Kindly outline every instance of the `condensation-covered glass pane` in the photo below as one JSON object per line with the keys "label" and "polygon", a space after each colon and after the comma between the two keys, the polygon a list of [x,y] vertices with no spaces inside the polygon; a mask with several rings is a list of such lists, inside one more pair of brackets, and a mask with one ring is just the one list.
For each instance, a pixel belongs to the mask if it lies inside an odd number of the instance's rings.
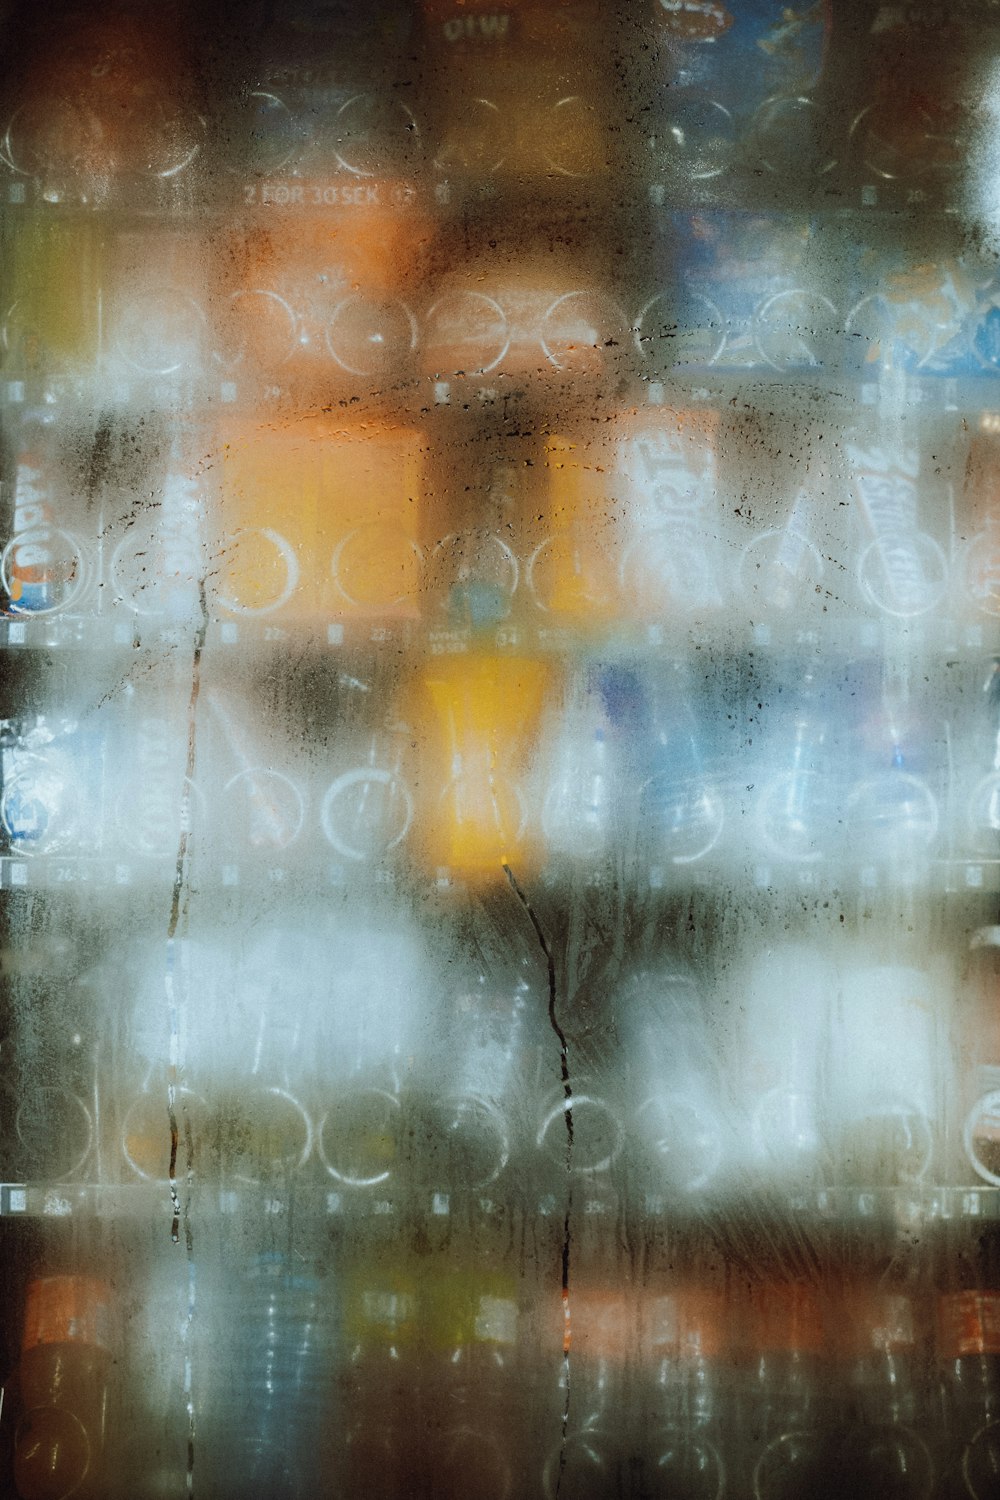
{"label": "condensation-covered glass pane", "polygon": [[1000,1491],[1000,391],[997,175],[1000,30],[990,7],[693,0],[212,0],[5,0],[0,18],[0,1492],[20,1500],[843,1500],[992,1500]]}

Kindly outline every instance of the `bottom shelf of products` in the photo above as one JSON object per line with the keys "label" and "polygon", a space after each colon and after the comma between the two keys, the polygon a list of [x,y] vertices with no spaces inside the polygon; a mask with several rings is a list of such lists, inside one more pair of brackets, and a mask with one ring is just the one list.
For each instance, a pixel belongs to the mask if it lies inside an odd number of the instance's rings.
{"label": "bottom shelf of products", "polygon": [[335,1497],[627,1500],[834,1500],[994,1500],[1000,1468],[1000,1232],[970,1220],[862,1230],[843,1223],[826,1230],[748,1213],[679,1228],[638,1215],[606,1223],[564,1203],[557,1215],[403,1216],[350,1225],[305,1210],[275,1216],[245,1205],[235,1214],[183,1212],[179,1220],[8,1222],[3,1235],[12,1297],[2,1336],[5,1379],[1,1424],[5,1491],[26,1500],[159,1500],[187,1493],[209,1497]]}

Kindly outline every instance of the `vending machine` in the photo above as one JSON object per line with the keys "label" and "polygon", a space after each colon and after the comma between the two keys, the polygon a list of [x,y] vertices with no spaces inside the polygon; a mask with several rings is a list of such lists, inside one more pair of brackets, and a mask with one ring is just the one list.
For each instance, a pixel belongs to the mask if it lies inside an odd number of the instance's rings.
{"label": "vending machine", "polygon": [[992,1500],[1000,1491],[1000,14],[994,2],[714,0],[4,0],[0,14],[0,1495],[37,1500]]}

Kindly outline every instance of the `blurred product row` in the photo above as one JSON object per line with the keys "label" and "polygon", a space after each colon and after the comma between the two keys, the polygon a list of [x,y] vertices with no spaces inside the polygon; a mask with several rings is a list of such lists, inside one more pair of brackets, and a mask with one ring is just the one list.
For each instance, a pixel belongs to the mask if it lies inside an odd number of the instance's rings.
{"label": "blurred product row", "polygon": [[529,1254],[473,1243],[448,1249],[466,1260],[444,1274],[442,1256],[400,1246],[305,1253],[286,1244],[265,1253],[220,1253],[203,1230],[201,1256],[134,1255],[125,1280],[50,1268],[36,1252],[7,1341],[11,1365],[3,1409],[3,1453],[19,1500],[144,1500],[188,1490],[225,1500],[249,1495],[288,1500],[309,1496],[524,1500],[837,1500],[849,1496],[915,1500],[993,1500],[1000,1471],[1000,1294],[994,1281],[966,1287],[924,1276],[884,1278],[867,1268],[839,1265],[828,1277],[762,1270],[743,1278],[659,1270],[640,1279],[613,1265],[574,1282],[564,1294],[540,1284]]}
{"label": "blurred product row", "polygon": [[[542,401],[611,398],[624,381],[786,374],[856,384],[901,375],[969,383],[968,403],[988,408],[1000,361],[1000,280],[988,239],[977,250],[956,220],[934,235],[925,225],[907,241],[894,219],[717,211],[679,212],[647,205],[624,210],[629,240],[614,253],[598,225],[547,215],[448,234],[406,183],[377,180],[311,212],[264,201],[202,227],[111,225],[79,215],[52,222],[43,214],[8,215],[0,259],[5,284],[0,312],[0,356],[9,387],[46,380],[79,392],[95,405],[165,406],[195,399],[275,404],[276,396],[315,406],[352,399],[400,403],[409,389],[447,386],[451,396],[492,388]],[[556,239],[545,247],[538,231],[546,224]]]}
{"label": "blurred product row", "polygon": [[[663,1200],[680,1219],[703,1207],[758,1212],[761,1195],[843,1188],[873,1191],[922,1183],[1000,1185],[1000,927],[977,928],[963,953],[869,922],[857,934],[832,902],[801,941],[748,940],[697,968],[662,944],[644,966],[607,956],[573,986],[547,984],[543,954],[499,952],[500,926],[424,929],[385,895],[380,919],[349,904],[327,905],[262,937],[218,929],[199,940],[133,941],[76,980],[13,976],[2,1056],[0,1173],[7,1183],[167,1183],[236,1189],[262,1183],[282,1199],[312,1186],[428,1202],[434,1194],[473,1205],[482,1196],[555,1208],[568,1185],[635,1205]],[[513,893],[499,921],[529,923]]]}
{"label": "blurred product row", "polygon": [[306,871],[332,859],[352,881],[369,865],[474,883],[547,872],[572,880],[606,871],[625,884],[648,882],[651,866],[689,878],[697,864],[726,881],[759,865],[834,869],[850,890],[868,866],[903,884],[925,881],[934,859],[1000,860],[1000,667],[955,664],[932,694],[917,664],[876,657],[858,661],[699,662],[583,661],[564,672],[553,658],[470,652],[410,656],[390,672],[357,675],[334,657],[316,665],[305,688],[325,695],[308,709],[308,736],[299,733],[302,710],[295,687],[213,680],[205,666],[193,713],[179,677],[142,654],[108,691],[65,659],[75,682],[43,708],[0,721],[0,830],[9,859],[109,857],[149,863],[148,875],[176,859],[182,841],[206,879],[216,860],[244,860],[262,876],[273,863]]}
{"label": "blurred product row", "polygon": [[735,631],[764,626],[786,645],[807,639],[802,632],[924,621],[965,628],[1000,615],[1000,445],[992,416],[974,427],[953,413],[933,421],[861,408],[840,421],[703,407],[619,409],[593,421],[494,434],[475,425],[465,436],[446,413],[436,423],[304,415],[255,419],[239,413],[179,425],[171,437],[156,422],[99,420],[44,406],[18,409],[20,421],[10,423],[2,501],[0,576],[2,612],[21,619],[58,615],[115,621],[131,635],[220,621],[312,630],[326,643],[331,626],[414,624],[481,635],[501,630],[501,644],[515,644],[512,628],[612,635],[619,630],[704,631],[717,645],[739,644]]}
{"label": "blurred product row", "polygon": [[866,203],[887,190],[891,202],[993,208],[989,183],[997,139],[996,20],[988,5],[949,8],[842,3],[789,6],[766,0],[735,6],[662,0],[507,0],[422,0],[418,4],[325,5],[297,2],[280,6],[114,5],[95,11],[70,4],[46,26],[24,5],[4,39],[22,60],[0,101],[0,150],[13,188],[32,189],[45,203],[166,213],[238,198],[241,182],[274,179],[285,193],[320,191],[387,173],[552,195],[575,181],[592,193],[626,178],[672,180],[687,200],[708,184],[759,196],[762,176],[799,201],[823,197]]}

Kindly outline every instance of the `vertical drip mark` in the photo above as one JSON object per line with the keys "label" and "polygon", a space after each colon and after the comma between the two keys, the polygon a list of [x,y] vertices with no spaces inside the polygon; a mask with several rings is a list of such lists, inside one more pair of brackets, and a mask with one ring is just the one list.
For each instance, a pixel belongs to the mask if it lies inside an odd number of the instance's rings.
{"label": "vertical drip mark", "polygon": [[[201,681],[201,662],[207,630],[207,605],[204,580],[199,580],[200,622],[194,638],[191,685],[188,704],[188,724],[185,771],[181,792],[181,819],[167,931],[167,967],[166,982],[170,1035],[170,1065],[168,1079],[168,1112],[170,1132],[170,1162],[169,1177],[172,1207],[172,1238],[175,1243],[179,1240],[180,1203],[177,1188],[177,1163],[179,1136],[176,1108],[177,1088],[180,1069],[180,1013],[175,986],[175,942],[182,915],[182,897],[185,916],[189,855],[190,793],[196,765],[196,717]],[[185,1107],[186,1176],[189,1189],[193,1168],[193,1143]],[[188,1191],[184,1211],[186,1241],[190,1252],[191,1236]]]}
{"label": "vertical drip mark", "polygon": [[188,1431],[187,1440],[186,1493],[190,1500],[194,1492],[194,1471],[196,1426],[192,1371],[191,1340],[196,1307],[196,1276],[190,1236],[188,1236],[188,1290],[184,1337],[184,1396]]}
{"label": "vertical drip mark", "polygon": [[574,1137],[573,1114],[573,1095],[569,1069],[568,1045],[566,1037],[559,1023],[556,1008],[557,987],[554,955],[537,915],[519,884],[509,864],[503,859],[502,865],[510,886],[527,914],[546,960],[548,984],[548,1015],[550,1027],[558,1039],[566,1128],[566,1153],[565,1157],[567,1190],[561,1257],[562,1302],[564,1315],[563,1362],[563,1382],[565,1395],[562,1416],[558,1475],[555,1490],[556,1498],[560,1494],[566,1459],[566,1442],[569,1422],[571,1386],[570,1375],[571,1325],[570,1290],[571,1240],[571,1222],[573,1199],[572,1162]]}
{"label": "vertical drip mark", "polygon": [[196,714],[200,692],[201,662],[207,631],[208,615],[204,580],[199,580],[200,621],[194,639],[191,686],[188,705],[188,726],[185,780],[182,789],[182,818],[175,866],[168,931],[168,940],[176,935],[181,913],[181,898],[186,888],[189,851],[189,836],[190,788],[196,765]]}
{"label": "vertical drip mark", "polygon": [[183,1103],[184,1134],[186,1159],[185,1164],[185,1176],[186,1198],[185,1203],[186,1243],[189,1254],[193,1249],[190,1215],[187,1206],[189,1202],[193,1186],[194,1172],[194,1142],[188,1105],[186,1097]]}
{"label": "vertical drip mark", "polygon": [[171,1237],[173,1244],[179,1241],[180,1202],[177,1187],[176,1173],[178,1142],[178,1128],[176,1108],[179,1043],[179,1014],[174,979],[176,945],[174,937],[169,935],[166,946],[165,990],[168,1014],[169,1034],[169,1059],[167,1093],[167,1105],[170,1140],[169,1169],[168,1178],[172,1212]]}
{"label": "vertical drip mark", "polygon": [[[182,1076],[182,1014],[187,1008],[187,985],[182,956],[179,972],[175,962],[177,933],[187,913],[191,789],[196,765],[196,717],[201,684],[201,664],[207,631],[208,614],[204,579],[199,580],[200,619],[193,646],[191,685],[188,703],[188,722],[185,773],[181,795],[181,821],[167,930],[166,991],[170,1032],[170,1047],[167,1098],[170,1139],[169,1181],[172,1213],[171,1242],[179,1242],[182,1212],[177,1183],[177,1163],[180,1134],[177,1115],[177,1098]],[[185,1152],[185,1191],[183,1207],[184,1236],[188,1270],[186,1312],[182,1340],[184,1371],[184,1398],[187,1422],[186,1495],[193,1498],[196,1428],[191,1349],[193,1327],[196,1311],[196,1275],[190,1207],[194,1172],[194,1143],[187,1103],[182,1104]]]}

